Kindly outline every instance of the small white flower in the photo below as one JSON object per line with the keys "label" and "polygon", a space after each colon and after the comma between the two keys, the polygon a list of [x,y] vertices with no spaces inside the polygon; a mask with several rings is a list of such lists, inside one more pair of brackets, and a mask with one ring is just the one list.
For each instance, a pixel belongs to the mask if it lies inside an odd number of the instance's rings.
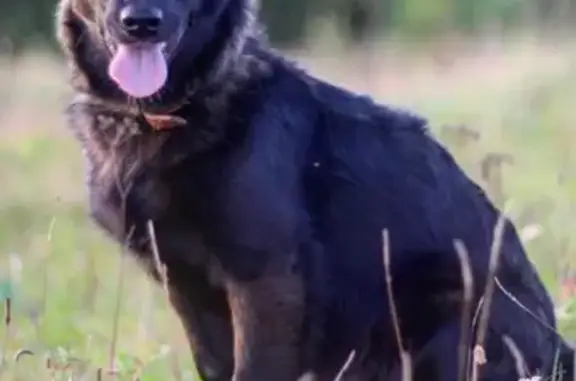
{"label": "small white flower", "polygon": [[9,258],[10,277],[13,281],[18,282],[21,280],[21,277],[23,265],[22,260],[21,260],[19,255],[15,253],[10,253]]}
{"label": "small white flower", "polygon": [[541,225],[537,224],[531,224],[522,228],[520,232],[520,236],[522,241],[524,242],[528,242],[533,240],[537,238],[541,235],[543,230]]}
{"label": "small white flower", "polygon": [[159,356],[157,357],[164,357],[168,355],[171,351],[171,347],[169,345],[163,344],[165,345],[161,345],[159,351]]}
{"label": "small white flower", "polygon": [[557,318],[558,319],[562,320],[570,318],[570,316],[567,311],[566,305],[562,305],[555,308],[555,314]]}

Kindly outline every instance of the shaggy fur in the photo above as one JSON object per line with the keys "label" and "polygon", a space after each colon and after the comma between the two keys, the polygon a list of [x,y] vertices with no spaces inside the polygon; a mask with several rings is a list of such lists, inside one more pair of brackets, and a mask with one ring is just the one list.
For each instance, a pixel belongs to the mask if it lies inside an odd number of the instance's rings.
{"label": "shaggy fur", "polygon": [[[296,68],[267,47],[254,19],[257,9],[253,0],[165,0],[166,7],[191,3],[188,26],[170,61],[168,83],[156,96],[136,101],[125,96],[107,76],[105,68],[110,60],[108,26],[101,16],[118,5],[115,0],[61,0],[57,20],[59,39],[70,63],[76,97],[68,109],[71,129],[83,147],[86,159],[90,209],[94,220],[118,242],[126,244],[156,280],[161,279],[153,260],[148,224],[152,221],[161,260],[166,267],[170,298],[183,323],[197,367],[205,381],[294,381],[309,371],[320,381],[332,381],[352,349],[357,353],[343,380],[379,381],[400,379],[399,358],[386,291],[382,257],[382,229],[390,230],[393,285],[404,343],[414,358],[415,381],[457,381],[459,373],[458,351],[462,294],[459,262],[452,241],[460,238],[468,248],[474,283],[473,305],[477,307],[487,279],[489,253],[499,212],[428,132],[425,119],[378,104],[321,81]],[[511,224],[506,221],[498,277],[504,287],[538,317],[531,317],[499,289],[494,294],[485,348],[488,362],[482,367],[482,380],[509,381],[517,379],[516,364],[507,344],[513,342],[522,354],[529,374],[551,375],[557,353],[566,372],[573,372],[573,351],[541,321],[555,327],[554,308]],[[152,129],[145,114],[170,114],[187,124],[158,132]]]}

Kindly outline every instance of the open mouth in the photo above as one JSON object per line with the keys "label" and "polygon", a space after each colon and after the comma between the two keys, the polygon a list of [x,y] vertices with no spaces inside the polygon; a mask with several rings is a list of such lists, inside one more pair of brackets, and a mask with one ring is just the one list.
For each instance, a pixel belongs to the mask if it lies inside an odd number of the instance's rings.
{"label": "open mouth", "polygon": [[142,43],[116,44],[108,69],[108,74],[113,81],[127,94],[135,98],[143,98],[148,97],[158,92],[166,84],[168,73],[166,52],[166,43],[150,43]]}

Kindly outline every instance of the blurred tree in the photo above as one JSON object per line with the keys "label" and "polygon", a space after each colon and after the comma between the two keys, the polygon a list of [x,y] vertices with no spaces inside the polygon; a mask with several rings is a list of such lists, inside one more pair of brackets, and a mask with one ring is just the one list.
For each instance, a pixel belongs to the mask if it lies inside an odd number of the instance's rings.
{"label": "blurred tree", "polygon": [[264,0],[262,8],[262,16],[266,21],[266,27],[271,40],[278,44],[289,44],[297,41],[302,38],[307,25],[313,15],[311,13],[314,7],[310,6],[313,2],[316,6],[319,1],[299,0],[290,0],[290,4],[287,6],[286,0]]}
{"label": "blurred tree", "polygon": [[432,1],[412,0],[403,0],[394,8],[395,14],[394,13],[395,26],[400,30],[411,35],[422,36],[431,36],[446,31],[446,29],[453,29],[454,13],[454,7],[453,0],[436,0]]}
{"label": "blurred tree", "polygon": [[[354,43],[372,35],[401,32],[412,36],[432,38],[438,34],[453,31],[474,33],[487,23],[513,27],[519,22],[529,20],[541,26],[557,28],[562,24],[571,26],[576,18],[576,0],[436,0],[432,1],[416,0],[289,0],[261,0],[263,4],[262,15],[264,19],[272,42],[277,45],[295,44],[309,31],[314,32],[314,24],[319,16],[337,16],[332,18],[343,26],[339,29]],[[0,41],[5,41],[0,46],[11,46],[16,52],[32,43],[48,43],[52,41],[53,15],[56,0],[0,0]]]}
{"label": "blurred tree", "polygon": [[9,46],[13,53],[17,53],[23,49],[27,44],[34,43],[48,44],[52,39],[53,18],[55,2],[54,0],[31,0],[27,1],[15,0],[0,0],[0,8],[4,10],[0,14],[0,39],[4,41],[3,47]]}
{"label": "blurred tree", "polygon": [[366,38],[371,22],[370,5],[368,1],[354,0],[350,0],[349,8],[345,14],[347,21],[347,26],[349,31],[350,39],[353,41],[360,41]]}

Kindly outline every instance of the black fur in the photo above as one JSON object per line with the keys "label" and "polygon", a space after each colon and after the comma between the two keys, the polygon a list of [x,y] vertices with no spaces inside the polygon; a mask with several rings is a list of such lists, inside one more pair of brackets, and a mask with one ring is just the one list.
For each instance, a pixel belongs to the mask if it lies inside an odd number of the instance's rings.
{"label": "black fur", "polygon": [[[165,0],[166,6],[189,4],[182,16],[199,22],[189,22],[171,55],[169,83],[155,97],[131,102],[105,75],[110,49],[106,24],[98,15],[114,7],[114,0],[61,0],[58,16],[59,37],[71,65],[77,97],[69,107],[70,126],[83,146],[86,155],[91,214],[97,223],[120,243],[125,241],[154,278],[161,278],[153,262],[147,222],[153,221],[161,260],[166,266],[171,299],[185,326],[195,360],[204,380],[267,381],[294,381],[305,372],[312,372],[318,381],[332,381],[352,349],[357,354],[344,379],[368,381],[399,380],[399,358],[386,292],[382,255],[382,229],[389,229],[394,292],[404,341],[415,360],[415,381],[457,380],[461,301],[460,265],[452,241],[460,238],[468,248],[475,285],[473,306],[477,306],[486,282],[493,232],[499,213],[428,132],[425,119],[389,108],[321,81],[294,67],[267,47],[253,19],[257,8],[252,0]],[[515,361],[502,340],[506,335],[522,352],[530,374],[551,375],[557,349],[564,367],[573,373],[573,351],[562,340],[496,289],[486,343],[487,362],[482,368],[483,381],[516,381]],[[507,221],[497,276],[505,288],[548,325],[555,326],[553,306],[511,224]],[[165,111],[184,118],[188,125],[168,131],[153,131],[140,113]],[[207,3],[217,12],[203,15]]]}

